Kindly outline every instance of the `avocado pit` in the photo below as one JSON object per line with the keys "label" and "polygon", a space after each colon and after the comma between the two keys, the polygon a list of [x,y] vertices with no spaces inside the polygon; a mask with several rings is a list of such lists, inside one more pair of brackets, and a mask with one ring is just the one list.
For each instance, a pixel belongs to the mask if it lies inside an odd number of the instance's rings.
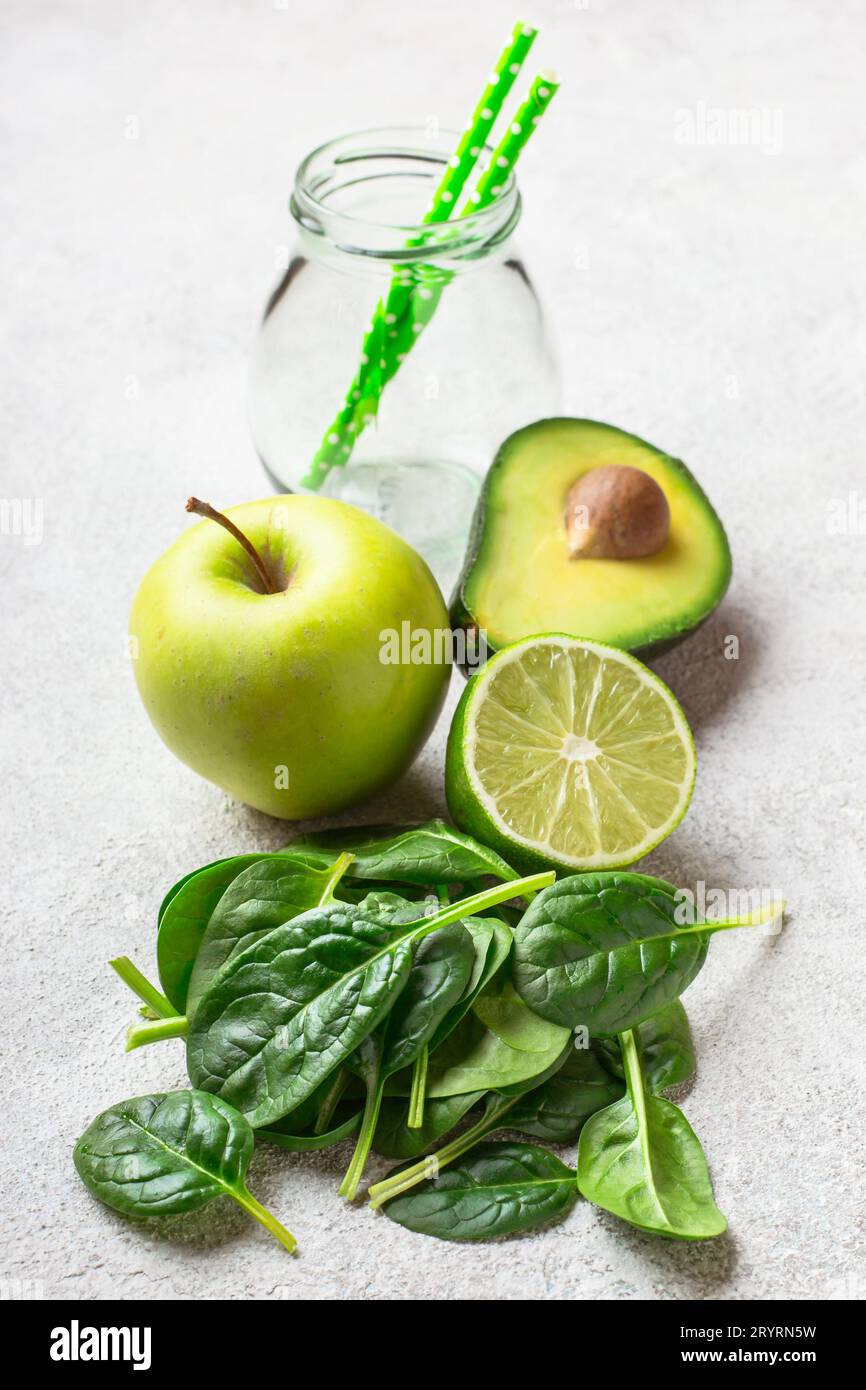
{"label": "avocado pit", "polygon": [[670,531],[670,510],[663,490],[650,475],[638,468],[622,465],[603,465],[585,472],[570,487],[566,503],[566,530],[569,559],[594,558],[627,559],[647,557],[660,551],[667,542]]}

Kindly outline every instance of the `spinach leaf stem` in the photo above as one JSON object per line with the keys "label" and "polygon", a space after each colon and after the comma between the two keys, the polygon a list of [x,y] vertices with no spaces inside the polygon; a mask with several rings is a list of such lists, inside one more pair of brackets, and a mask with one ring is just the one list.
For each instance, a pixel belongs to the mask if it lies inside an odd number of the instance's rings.
{"label": "spinach leaf stem", "polygon": [[170,1018],[176,1016],[176,1010],[167,997],[156,988],[142,973],[129,957],[122,956],[110,960],[109,964],[130,989],[161,1018]]}
{"label": "spinach leaf stem", "polygon": [[500,1098],[498,1103],[494,1103],[476,1123],[435,1153],[425,1156],[409,1167],[369,1188],[371,1207],[376,1208],[438,1173],[441,1169],[454,1161],[498,1126],[503,1116],[517,1104],[519,1096]]}
{"label": "spinach leaf stem", "polygon": [[169,1018],[163,1018],[134,1025],[127,1031],[126,1051],[132,1051],[141,1046],[171,1038],[186,1036],[189,1026],[189,1022],[186,1016],[176,1015]]}

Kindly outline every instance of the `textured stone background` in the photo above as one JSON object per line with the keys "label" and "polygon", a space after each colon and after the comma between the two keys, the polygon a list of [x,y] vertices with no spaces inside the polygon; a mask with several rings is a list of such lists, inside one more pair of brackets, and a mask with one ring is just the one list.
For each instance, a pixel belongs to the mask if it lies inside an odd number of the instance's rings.
{"label": "textured stone background", "polygon": [[[42,1280],[46,1297],[593,1298],[862,1297],[863,883],[864,533],[828,534],[828,507],[863,485],[866,168],[862,61],[866,16],[858,3],[537,0],[540,61],[553,60],[566,81],[536,157],[526,160],[523,241],[561,346],[566,409],[632,428],[690,462],[729,526],[736,577],[723,607],[699,635],[657,664],[694,722],[701,766],[688,821],[646,865],[683,884],[784,890],[792,913],[781,938],[733,933],[714,943],[707,967],[688,995],[701,1065],[685,1110],[704,1142],[730,1234],[706,1245],[665,1244],[580,1204],[563,1226],[478,1249],[435,1244],[335,1198],[345,1154],[255,1156],[251,1185],[302,1237],[303,1255],[293,1262],[229,1205],[139,1230],[94,1203],[72,1175],[70,1145],[92,1114],[119,1097],[183,1082],[180,1044],[122,1055],[130,1002],[104,962],[121,950],[149,966],[161,891],[190,867],[231,851],[280,844],[280,827],[232,802],[177,764],[154,736],[137,702],[123,638],[134,583],[181,526],[180,503],[190,491],[229,502],[266,491],[245,427],[245,360],[287,227],[285,200],[296,161],[316,141],[363,124],[460,119],[515,8],[514,0],[410,7],[395,0],[217,4],[168,0],[30,4],[9,0],[3,22],[4,383],[3,496],[44,499],[44,543],[0,536],[3,612],[4,939],[2,1276]],[[700,106],[782,112],[782,146],[677,144],[674,112]],[[446,714],[415,769],[362,819],[413,818],[440,811]],[[739,660],[724,660],[725,636],[739,638]]]}

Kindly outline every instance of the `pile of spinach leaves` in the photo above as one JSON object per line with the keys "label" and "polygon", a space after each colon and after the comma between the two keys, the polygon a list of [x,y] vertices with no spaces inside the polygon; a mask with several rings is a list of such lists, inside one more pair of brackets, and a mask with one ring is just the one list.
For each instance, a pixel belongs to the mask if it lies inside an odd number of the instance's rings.
{"label": "pile of spinach leaves", "polygon": [[[276,854],[247,854],[216,861],[184,877],[165,895],[157,919],[158,989],[124,956],[110,963],[143,1003],[127,1047],[184,1037],[191,1090],[133,1098],[98,1115],[74,1148],[75,1167],[93,1194],[126,1215],[180,1213],[227,1193],[291,1250],[295,1239],[249,1194],[244,1178],[255,1141],[301,1152],[356,1139],[340,1195],[356,1197],[372,1151],[402,1165],[368,1190],[372,1204],[411,1230],[452,1240],[475,1240],[525,1231],[565,1214],[581,1196],[643,1230],[681,1239],[719,1235],[726,1223],[714,1202],[705,1156],[682,1111],[660,1093],[692,1076],[696,1058],[680,996],[701,969],[713,931],[758,923],[755,917],[685,926],[678,922],[676,888],[662,880],[628,872],[587,873],[556,880],[552,871],[522,878],[496,853],[438,819],[420,826],[346,829],[297,839]],[[490,1140],[503,1130],[578,1149],[575,1168],[536,1144]]]}

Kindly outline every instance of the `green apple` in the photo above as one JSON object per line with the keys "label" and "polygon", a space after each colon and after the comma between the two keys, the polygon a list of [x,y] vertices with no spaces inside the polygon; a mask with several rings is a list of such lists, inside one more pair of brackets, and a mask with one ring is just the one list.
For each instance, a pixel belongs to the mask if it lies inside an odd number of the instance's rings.
{"label": "green apple", "polygon": [[[435,635],[448,629],[448,616],[440,590],[423,560],[408,544],[372,516],[336,500],[292,494],[236,506],[226,514],[240,538],[210,518],[187,530],[148,571],[135,597],[129,624],[137,685],[150,719],[171,752],[201,775],[258,810],[287,820],[333,813],[386,787],[407,768],[428,736],[444,699],[451,668]],[[413,633],[426,631],[430,660],[422,664],[382,658],[386,635],[408,622]],[[220,517],[191,498],[188,509]]]}

